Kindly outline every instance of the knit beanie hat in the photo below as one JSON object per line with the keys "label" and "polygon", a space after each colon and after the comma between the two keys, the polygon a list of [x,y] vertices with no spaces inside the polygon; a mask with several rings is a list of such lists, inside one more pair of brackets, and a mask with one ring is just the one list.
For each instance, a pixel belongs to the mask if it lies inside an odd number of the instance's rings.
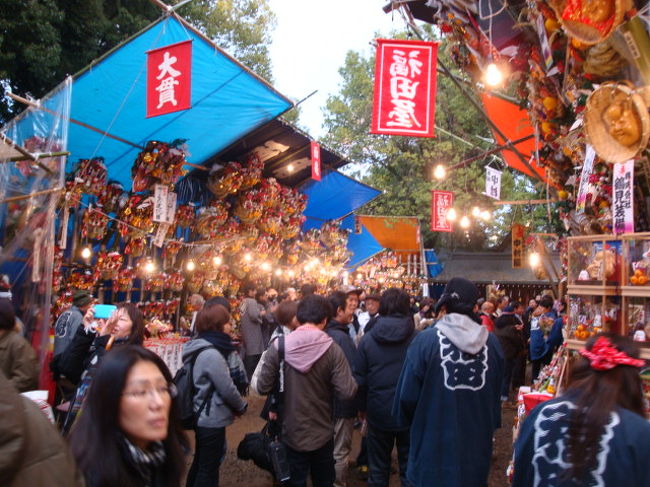
{"label": "knit beanie hat", "polygon": [[79,308],[85,306],[89,304],[93,301],[93,297],[88,291],[84,290],[76,290],[73,294],[73,300],[72,298],[73,305]]}
{"label": "knit beanie hat", "polygon": [[465,278],[455,277],[448,282],[440,298],[437,302],[435,307],[435,311],[437,314],[443,305],[458,304],[463,305],[470,308],[474,306],[478,300],[479,296],[479,291],[473,283]]}

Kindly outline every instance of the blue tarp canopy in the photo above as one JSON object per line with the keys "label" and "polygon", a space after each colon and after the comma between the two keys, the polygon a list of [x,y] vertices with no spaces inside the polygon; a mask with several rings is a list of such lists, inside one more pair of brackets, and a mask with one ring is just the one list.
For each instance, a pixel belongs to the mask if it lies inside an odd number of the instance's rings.
{"label": "blue tarp canopy", "polygon": [[[271,86],[214,45],[181,19],[171,15],[156,22],[93,64],[73,81],[71,119],[142,147],[150,140],[170,142],[176,139],[188,139],[189,162],[199,164],[218,153],[249,132],[275,118],[292,106],[292,102],[275,90]],[[146,105],[147,51],[192,39],[191,109],[146,119]],[[132,166],[140,149],[73,122],[70,126],[68,172],[80,158],[104,157],[109,170],[109,177],[118,180],[130,188]]]}
{"label": "blue tarp canopy", "polygon": [[319,228],[323,222],[330,220],[338,220],[350,214],[380,195],[381,191],[353,179],[337,171],[332,171],[323,175],[321,181],[310,180],[299,190],[308,196],[307,206],[304,214],[307,218],[304,228]]}
{"label": "blue tarp canopy", "polygon": [[434,250],[425,250],[425,257],[427,265],[426,265],[428,273],[428,277],[433,278],[439,275],[443,270],[443,265],[439,261],[437,255]]}
{"label": "blue tarp canopy", "polygon": [[348,241],[348,250],[353,254],[346,265],[347,268],[353,269],[380,252],[385,250],[367,229],[361,225],[361,233],[357,235],[354,231],[355,215],[350,215],[343,220],[342,224],[342,228],[351,230]]}

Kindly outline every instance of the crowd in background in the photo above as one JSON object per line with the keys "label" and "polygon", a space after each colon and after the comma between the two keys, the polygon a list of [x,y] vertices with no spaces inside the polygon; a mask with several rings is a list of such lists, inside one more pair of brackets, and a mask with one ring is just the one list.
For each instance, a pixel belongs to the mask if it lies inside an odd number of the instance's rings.
{"label": "crowd in background", "polygon": [[[5,413],[0,420],[0,485],[131,486],[219,486],[219,470],[226,453],[226,428],[248,411],[249,393],[267,396],[262,413],[269,439],[279,439],[288,474],[282,485],[325,487],[349,485],[353,434],[363,435],[356,467],[370,487],[389,486],[393,453],[396,449],[401,485],[413,487],[436,486],[487,486],[495,430],[501,426],[501,406],[510,406],[513,390],[534,380],[562,343],[563,303],[543,294],[524,304],[502,296],[491,301],[481,298],[475,285],[463,278],[453,278],[438,299],[411,296],[396,287],[377,294],[346,285],[322,294],[312,283],[278,292],[274,289],[260,289],[251,283],[244,286],[239,323],[233,323],[228,299],[189,297],[202,307],[192,319],[192,337],[183,347],[183,367],[174,378],[165,363],[154,353],[142,347],[145,335],[143,315],[133,303],[122,303],[106,320],[95,316],[94,298],[86,291],[75,292],[72,306],[55,322],[54,358],[49,366],[57,382],[57,423],[61,436],[32,402],[16,393],[36,388],[39,372],[36,355],[22,334],[11,301],[0,296],[0,402]],[[526,421],[515,449],[515,485],[539,485],[540,471],[548,478],[566,478],[569,482],[600,481],[600,485],[650,485],[650,477],[638,462],[650,448],[650,427],[644,419],[640,389],[638,349],[625,338],[604,334],[589,340],[565,395],[535,410],[534,419]],[[549,450],[542,453],[547,462],[539,467],[539,446],[552,437],[555,443],[564,441],[570,456],[554,459]],[[611,443],[611,454],[598,454],[605,439]],[[634,476],[632,483],[621,481],[625,474]],[[278,474],[278,464],[264,466]],[[188,439],[188,430],[193,431],[193,445]]]}

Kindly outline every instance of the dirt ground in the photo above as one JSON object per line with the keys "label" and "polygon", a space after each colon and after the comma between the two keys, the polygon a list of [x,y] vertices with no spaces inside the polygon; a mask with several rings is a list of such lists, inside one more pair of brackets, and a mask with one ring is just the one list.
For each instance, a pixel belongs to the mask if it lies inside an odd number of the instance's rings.
{"label": "dirt ground", "polygon": [[[263,397],[249,397],[249,408],[247,413],[227,429],[227,457],[220,470],[220,487],[273,487],[272,477],[266,472],[256,467],[252,462],[239,460],[236,455],[237,446],[246,433],[260,430],[264,423],[259,414],[263,404]],[[514,409],[502,409],[502,428],[496,432],[492,466],[489,479],[489,487],[505,487],[509,485],[505,476],[505,471],[511,457],[512,451],[511,439],[514,414]],[[364,481],[360,480],[353,465],[351,469],[349,487],[361,487],[367,485]],[[353,439],[353,448],[351,458],[355,459],[359,451],[360,439],[360,434],[356,430]],[[390,487],[400,487],[399,477],[395,472],[391,477]],[[394,470],[396,473],[397,466],[394,460]]]}

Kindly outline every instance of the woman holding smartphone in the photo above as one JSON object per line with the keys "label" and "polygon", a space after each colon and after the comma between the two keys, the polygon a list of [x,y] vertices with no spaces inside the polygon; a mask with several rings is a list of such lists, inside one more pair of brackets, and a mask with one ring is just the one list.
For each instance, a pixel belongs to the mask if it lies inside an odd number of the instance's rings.
{"label": "woman holding smartphone", "polygon": [[93,376],[93,371],[97,366],[106,351],[113,347],[118,347],[124,344],[141,345],[144,340],[144,320],[141,311],[132,303],[120,303],[108,319],[95,319],[95,312],[94,307],[90,308],[84,317],[83,326],[79,327],[70,345],[62,354],[57,365],[59,373],[78,386],[70,405],[63,429],[65,434],[74,420],[84,398]]}

